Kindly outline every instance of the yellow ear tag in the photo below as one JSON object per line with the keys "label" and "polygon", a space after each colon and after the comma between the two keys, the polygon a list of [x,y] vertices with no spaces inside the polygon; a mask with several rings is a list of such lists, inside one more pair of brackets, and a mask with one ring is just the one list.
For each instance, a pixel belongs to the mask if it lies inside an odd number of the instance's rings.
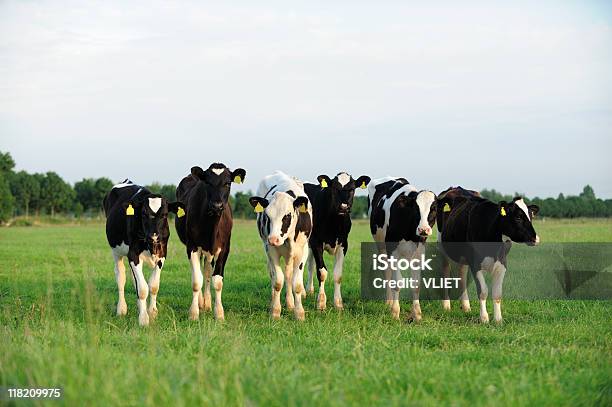
{"label": "yellow ear tag", "polygon": [[180,206],[177,212],[177,217],[180,218],[184,216],[185,216],[185,212],[183,208],[181,207]]}
{"label": "yellow ear tag", "polygon": [[501,207],[500,214],[501,212],[501,216],[505,216],[507,215],[504,207]]}
{"label": "yellow ear tag", "polygon": [[451,208],[449,204],[447,203],[446,202],[443,208],[443,212],[450,212],[451,210]]}
{"label": "yellow ear tag", "polygon": [[133,216],[134,214],[134,209],[130,203],[126,209],[126,215],[129,216]]}
{"label": "yellow ear tag", "polygon": [[264,210],[263,206],[259,203],[258,202],[256,206],[255,206],[254,210],[256,213],[260,213],[264,211]]}
{"label": "yellow ear tag", "polygon": [[321,186],[322,188],[326,188],[328,186],[326,181],[327,180],[323,179],[321,181]]}
{"label": "yellow ear tag", "polygon": [[366,189],[367,187],[365,181],[363,181],[360,187],[362,189]]}
{"label": "yellow ear tag", "polygon": [[242,180],[240,176],[238,175],[237,174],[234,178],[234,183],[241,184],[242,182]]}
{"label": "yellow ear tag", "polygon": [[307,213],[307,210],[305,204],[301,204],[303,205],[300,205],[299,210],[300,213]]}

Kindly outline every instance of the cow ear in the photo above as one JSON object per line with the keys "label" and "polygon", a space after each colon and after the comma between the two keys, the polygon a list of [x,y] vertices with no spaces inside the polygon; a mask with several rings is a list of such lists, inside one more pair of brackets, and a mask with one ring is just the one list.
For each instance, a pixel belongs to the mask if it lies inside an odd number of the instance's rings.
{"label": "cow ear", "polygon": [[538,205],[533,204],[528,206],[529,213],[530,213],[532,218],[536,216],[539,212],[540,209]]}
{"label": "cow ear", "polygon": [[202,180],[204,179],[205,174],[204,170],[200,167],[199,166],[195,166],[191,168],[191,174],[195,177]]}
{"label": "cow ear", "polygon": [[498,205],[499,205],[499,212],[501,216],[507,216],[508,204],[506,201],[500,201]]}
{"label": "cow ear", "polygon": [[295,209],[302,213],[306,213],[308,209],[308,198],[307,198],[303,196],[299,196],[294,200],[293,205]]}
{"label": "cow ear", "polygon": [[185,208],[182,202],[178,201],[176,201],[168,204],[168,211],[176,214],[178,218],[185,216]]}
{"label": "cow ear", "polygon": [[326,175],[319,175],[317,178],[318,181],[321,188],[325,188],[328,187],[331,182],[331,179]]}
{"label": "cow ear", "polygon": [[249,202],[254,209],[255,212],[258,213],[263,212],[266,207],[267,207],[269,203],[267,199],[255,196],[250,198],[249,197]]}
{"label": "cow ear", "polygon": [[360,176],[355,182],[355,184],[357,188],[366,189],[368,184],[370,183],[371,179],[370,177],[363,175],[364,176]]}
{"label": "cow ear", "polygon": [[243,183],[246,175],[246,171],[241,168],[239,168],[234,170],[231,174],[232,180],[233,182],[239,184]]}

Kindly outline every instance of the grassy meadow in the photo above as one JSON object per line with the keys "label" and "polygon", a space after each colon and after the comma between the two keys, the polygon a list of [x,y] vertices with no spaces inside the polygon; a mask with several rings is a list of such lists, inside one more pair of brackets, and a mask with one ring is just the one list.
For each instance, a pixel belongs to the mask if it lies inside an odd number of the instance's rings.
{"label": "grassy meadow", "polygon": [[[443,312],[439,302],[423,302],[423,321],[419,324],[405,323],[410,303],[402,303],[402,322],[393,321],[384,303],[360,300],[359,242],[371,240],[366,222],[355,222],[343,279],[344,312],[333,310],[333,279],[327,280],[328,311],[316,312],[312,295],[305,300],[306,322],[298,323],[284,307],[281,321],[271,321],[268,311],[270,290],[264,255],[253,221],[237,221],[233,230],[232,249],[226,269],[223,296],[226,322],[217,324],[210,312],[201,314],[198,322],[187,319],[191,296],[190,272],[184,249],[172,226],[168,259],[162,274],[158,299],[159,317],[146,329],[138,327],[135,294],[128,271],[126,289],[128,316],[115,317],[117,295],[111,254],[101,224],[0,228],[0,387],[62,387],[62,401],[34,400],[18,402],[14,405],[171,405],[381,405],[612,405],[612,303],[608,301],[504,301],[504,325],[478,323],[478,301],[472,301],[472,314],[464,314],[454,301],[451,313]],[[538,220],[536,228],[544,242],[612,242],[612,220]]]}

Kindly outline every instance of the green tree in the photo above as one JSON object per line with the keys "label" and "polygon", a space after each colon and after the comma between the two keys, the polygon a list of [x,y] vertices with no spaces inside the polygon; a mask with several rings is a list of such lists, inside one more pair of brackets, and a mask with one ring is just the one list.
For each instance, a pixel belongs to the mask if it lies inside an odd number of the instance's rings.
{"label": "green tree", "polygon": [[12,171],[15,165],[14,161],[9,152],[4,153],[0,151],[0,222],[5,222],[13,216],[15,200],[10,187],[9,181],[13,174]]}
{"label": "green tree", "polygon": [[11,192],[8,180],[7,179],[6,173],[0,171],[0,222],[6,222],[12,217],[14,208],[14,198]]}
{"label": "green tree", "polygon": [[64,211],[71,208],[76,195],[74,189],[57,174],[54,172],[47,172],[41,183],[41,195],[44,205],[50,212],[51,216],[55,215],[56,211]]}
{"label": "green tree", "polygon": [[246,193],[240,192],[236,192],[233,198],[233,202],[232,211],[233,215],[238,218],[251,219],[255,219],[256,215],[253,210],[253,207],[249,204],[249,199],[252,195],[252,191],[247,191]]}
{"label": "green tree", "polygon": [[154,183],[144,186],[153,193],[159,194],[163,197],[170,202],[176,201],[176,186],[169,184],[162,184],[158,182],[154,182]]}
{"label": "green tree", "polygon": [[26,219],[29,215],[30,205],[32,201],[38,199],[40,192],[40,185],[39,180],[35,176],[24,171],[20,171],[12,175],[10,179],[10,183],[11,191],[15,199],[17,207],[25,213]]}
{"label": "green tree", "polygon": [[354,196],[353,204],[351,214],[352,219],[360,219],[367,218],[368,198],[367,196]]}

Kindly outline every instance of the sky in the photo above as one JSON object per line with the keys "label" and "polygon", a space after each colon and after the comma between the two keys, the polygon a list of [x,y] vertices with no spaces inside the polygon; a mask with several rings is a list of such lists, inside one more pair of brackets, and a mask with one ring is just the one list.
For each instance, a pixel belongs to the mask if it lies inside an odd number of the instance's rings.
{"label": "sky", "polygon": [[178,183],[194,164],[206,168],[212,161],[247,170],[246,183],[232,190],[256,190],[259,179],[277,169],[311,182],[319,175],[348,171],[355,177],[403,176],[419,188],[438,192],[452,185],[545,197],[580,193],[584,184],[591,184],[599,197],[612,198],[612,3],[604,1],[448,2],[368,1],[250,1],[214,2],[192,1],[5,1],[0,1],[0,151],[10,151],[19,169],[35,172],[55,171],[71,183],[86,177],[107,177],[118,182],[127,177],[138,183]]}

